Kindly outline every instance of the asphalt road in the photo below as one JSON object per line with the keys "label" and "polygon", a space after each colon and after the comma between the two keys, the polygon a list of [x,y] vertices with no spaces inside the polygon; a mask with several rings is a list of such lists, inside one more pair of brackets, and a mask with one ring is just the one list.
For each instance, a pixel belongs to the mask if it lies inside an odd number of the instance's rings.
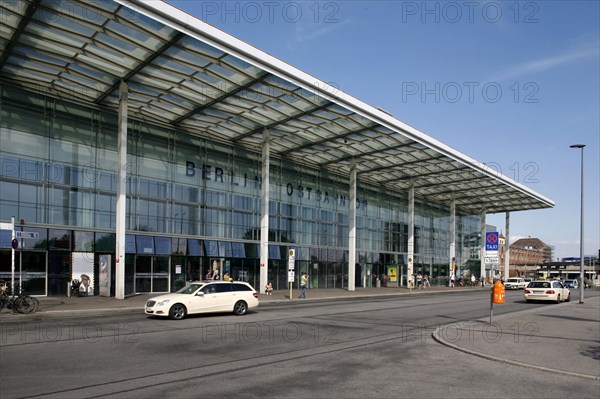
{"label": "asphalt road", "polygon": [[[561,397],[598,398],[600,383],[486,360],[451,349],[435,342],[430,335],[438,327],[455,321],[489,317],[489,294],[484,291],[369,299],[348,299],[324,302],[297,301],[263,307],[244,316],[223,315],[197,316],[178,321],[145,317],[144,312],[64,318],[0,324],[0,390],[3,399],[31,397],[68,398],[108,397],[113,398],[277,398],[281,397],[298,398],[416,398],[547,398]],[[494,316],[549,304],[525,304],[519,292],[508,292],[506,304],[494,306]]]}

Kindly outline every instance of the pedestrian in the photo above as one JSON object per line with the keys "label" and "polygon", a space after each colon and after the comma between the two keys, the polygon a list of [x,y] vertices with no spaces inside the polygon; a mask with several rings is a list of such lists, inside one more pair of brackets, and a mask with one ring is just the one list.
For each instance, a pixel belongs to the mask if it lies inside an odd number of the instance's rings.
{"label": "pedestrian", "polygon": [[303,272],[300,279],[300,286],[301,292],[299,298],[306,299],[306,291],[308,279],[307,274],[304,272]]}
{"label": "pedestrian", "polygon": [[451,275],[450,282],[450,287],[454,287],[455,285],[455,276],[453,275]]}
{"label": "pedestrian", "polygon": [[268,282],[265,288],[265,291],[266,295],[272,295],[272,289],[273,291],[272,283],[270,282]]}
{"label": "pedestrian", "polygon": [[429,288],[430,287],[429,278],[428,280],[428,276],[427,274],[423,276],[423,286],[424,290],[425,288]]}
{"label": "pedestrian", "polygon": [[471,277],[471,286],[475,286],[476,284],[476,278],[474,274],[472,274]]}

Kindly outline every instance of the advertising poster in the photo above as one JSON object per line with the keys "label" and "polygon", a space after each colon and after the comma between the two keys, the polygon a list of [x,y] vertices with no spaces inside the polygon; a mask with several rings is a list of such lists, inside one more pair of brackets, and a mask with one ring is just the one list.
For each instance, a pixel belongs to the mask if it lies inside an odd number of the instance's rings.
{"label": "advertising poster", "polygon": [[397,282],[397,266],[389,266],[387,267],[388,281],[391,282]]}
{"label": "advertising poster", "polygon": [[80,283],[79,291],[81,296],[90,296],[94,294],[94,258],[93,253],[81,252],[74,252],[72,255],[72,280],[78,280]]}
{"label": "advertising poster", "polygon": [[99,292],[100,296],[104,296],[109,297],[110,295],[111,270],[110,266],[111,262],[111,255],[99,255]]}

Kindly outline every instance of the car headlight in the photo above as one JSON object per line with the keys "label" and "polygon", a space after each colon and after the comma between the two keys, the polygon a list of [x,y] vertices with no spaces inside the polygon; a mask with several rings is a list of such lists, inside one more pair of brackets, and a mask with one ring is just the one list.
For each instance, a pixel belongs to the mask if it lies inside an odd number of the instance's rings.
{"label": "car headlight", "polygon": [[171,301],[167,299],[168,300],[164,300],[157,303],[157,306],[163,306],[169,303]]}

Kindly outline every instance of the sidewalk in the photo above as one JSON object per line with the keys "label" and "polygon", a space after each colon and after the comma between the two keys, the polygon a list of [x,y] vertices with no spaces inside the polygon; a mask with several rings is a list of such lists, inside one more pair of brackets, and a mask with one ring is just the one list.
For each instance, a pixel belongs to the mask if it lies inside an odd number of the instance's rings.
{"label": "sidewalk", "polygon": [[491,325],[489,318],[455,323],[438,328],[432,335],[435,340],[445,345],[476,356],[515,365],[600,381],[600,297],[586,298],[581,305],[575,296],[570,303],[550,304],[542,307],[506,315],[494,316]]}

